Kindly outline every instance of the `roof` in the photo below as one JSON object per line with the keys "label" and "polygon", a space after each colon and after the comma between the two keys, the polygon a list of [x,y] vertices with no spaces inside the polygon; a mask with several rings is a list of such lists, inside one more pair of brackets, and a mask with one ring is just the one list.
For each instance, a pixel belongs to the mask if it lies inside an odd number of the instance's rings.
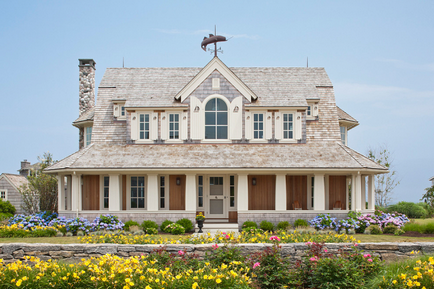
{"label": "roof", "polygon": [[95,107],[92,107],[92,108],[85,112],[78,118],[72,123],[75,125],[79,125],[81,123],[89,121],[93,121],[94,117],[95,109]]}
{"label": "roof", "polygon": [[168,145],[108,145],[95,143],[56,163],[45,170],[47,172],[68,169],[192,169],[305,169],[371,169],[388,171],[384,167],[343,145],[338,141],[323,143],[314,143],[297,145],[273,144],[202,144]]}
{"label": "roof", "polygon": [[358,121],[351,116],[339,107],[337,106],[337,110],[339,121],[347,122],[349,124],[348,129],[350,129],[358,125],[359,125]]}
{"label": "roof", "polygon": [[[113,99],[126,99],[125,107],[167,107],[186,106],[173,98],[180,91],[200,72],[203,68],[107,68],[98,88],[113,89]],[[307,106],[306,98],[319,99],[320,97],[316,89],[317,86],[333,86],[324,68],[277,67],[238,67],[229,69],[258,96],[258,100],[249,105],[258,106]]]}
{"label": "roof", "polygon": [[0,175],[0,179],[3,178],[7,178],[10,183],[18,190],[20,186],[27,184],[28,182],[27,178],[24,177],[24,176],[13,174],[4,173]]}
{"label": "roof", "polygon": [[433,181],[434,180],[434,176],[430,178],[429,181]]}

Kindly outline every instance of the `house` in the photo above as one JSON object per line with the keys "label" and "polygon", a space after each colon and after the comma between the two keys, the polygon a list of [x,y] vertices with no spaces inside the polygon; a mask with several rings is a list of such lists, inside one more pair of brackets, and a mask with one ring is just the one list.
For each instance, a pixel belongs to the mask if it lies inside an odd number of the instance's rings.
{"label": "house", "polygon": [[19,193],[19,188],[24,185],[27,185],[28,183],[27,177],[30,173],[31,164],[25,160],[21,164],[21,169],[19,170],[20,174],[19,175],[15,174],[2,173],[0,176],[0,198],[4,201],[9,201],[16,209],[16,214],[23,214],[24,212],[22,208],[23,201],[20,191]]}
{"label": "house", "polygon": [[193,220],[197,212],[203,212],[210,219],[241,224],[247,220],[261,221],[266,219],[276,223],[282,220],[310,219],[320,213],[329,213],[337,217],[345,217],[349,210],[374,213],[375,198],[374,176],[388,170],[348,147],[348,131],[358,125],[357,121],[336,105],[332,83],[323,68],[280,67],[227,67],[218,57],[214,57],[204,68],[107,68],[98,88],[98,96],[95,104],[95,61],[91,59],[79,59],[79,118],[72,123],[79,129],[79,150],[46,169],[46,173],[57,174],[59,182],[59,214],[67,217],[82,216],[91,219],[104,212],[118,215],[123,221],[153,219],[160,224],[164,219],[177,220],[184,217]]}

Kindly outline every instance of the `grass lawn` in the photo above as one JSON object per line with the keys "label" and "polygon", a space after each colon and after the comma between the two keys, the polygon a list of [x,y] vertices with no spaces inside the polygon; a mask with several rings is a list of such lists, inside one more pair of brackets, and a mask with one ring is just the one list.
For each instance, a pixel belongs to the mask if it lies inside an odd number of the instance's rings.
{"label": "grass lawn", "polygon": [[382,235],[373,235],[361,234],[357,234],[353,236],[362,243],[366,243],[375,242],[373,243],[382,242],[434,242],[434,237],[408,237],[404,236]]}

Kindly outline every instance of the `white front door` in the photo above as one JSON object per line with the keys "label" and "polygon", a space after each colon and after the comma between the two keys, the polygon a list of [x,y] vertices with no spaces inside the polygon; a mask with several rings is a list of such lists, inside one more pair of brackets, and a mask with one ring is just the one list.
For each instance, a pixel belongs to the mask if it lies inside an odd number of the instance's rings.
{"label": "white front door", "polygon": [[224,176],[215,176],[213,177],[209,177],[208,190],[209,194],[208,195],[208,216],[211,218],[227,218],[226,198],[225,194],[224,183]]}

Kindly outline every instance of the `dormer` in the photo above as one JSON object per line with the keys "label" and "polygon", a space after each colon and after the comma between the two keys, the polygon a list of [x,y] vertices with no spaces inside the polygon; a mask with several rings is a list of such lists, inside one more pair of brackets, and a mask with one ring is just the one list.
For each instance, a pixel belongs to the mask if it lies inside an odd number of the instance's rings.
{"label": "dormer", "polygon": [[342,143],[347,146],[348,144],[348,131],[353,128],[359,125],[358,121],[352,117],[344,111],[338,107],[337,108],[336,106],[338,115],[341,139]]}
{"label": "dormer", "polygon": [[126,120],[126,112],[125,105],[126,99],[114,99],[112,100],[113,106],[113,115],[116,120]]}

